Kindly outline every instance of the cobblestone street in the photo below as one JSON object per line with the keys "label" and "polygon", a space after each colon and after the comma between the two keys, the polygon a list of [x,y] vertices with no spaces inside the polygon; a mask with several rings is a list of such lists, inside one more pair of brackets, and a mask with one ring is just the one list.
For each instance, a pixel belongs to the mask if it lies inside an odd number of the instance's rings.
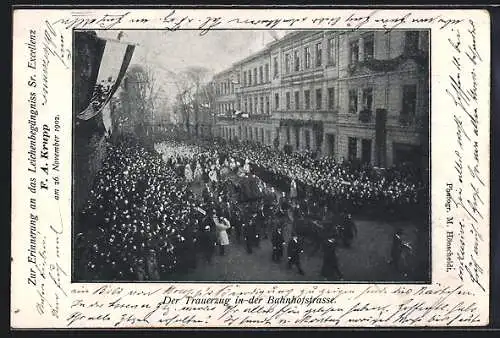
{"label": "cobblestone street", "polygon": [[[320,249],[312,255],[313,247],[306,243],[304,252],[301,258],[301,262],[305,275],[300,275],[295,267],[288,270],[285,256],[279,264],[271,261],[271,243],[269,239],[261,241],[260,248],[256,248],[252,254],[248,254],[245,249],[244,243],[239,244],[231,237],[231,243],[226,251],[225,256],[220,256],[217,251],[211,264],[204,261],[203,257],[199,254],[197,268],[186,274],[177,276],[175,280],[194,281],[225,281],[229,282],[238,281],[264,282],[281,281],[325,281],[320,274],[323,258]],[[366,281],[374,281],[423,280],[426,276],[418,275],[410,270],[406,276],[388,263],[390,254],[391,238],[395,225],[404,227],[405,235],[413,241],[417,241],[417,234],[415,228],[412,224],[393,224],[362,220],[355,220],[358,230],[358,236],[354,241],[351,248],[338,247],[339,267],[344,276],[344,282],[349,281],[361,282]],[[421,254],[414,255],[409,264],[415,268],[429,255]],[[425,246],[421,245],[416,250],[428,250]],[[420,260],[414,257],[423,257]]]}

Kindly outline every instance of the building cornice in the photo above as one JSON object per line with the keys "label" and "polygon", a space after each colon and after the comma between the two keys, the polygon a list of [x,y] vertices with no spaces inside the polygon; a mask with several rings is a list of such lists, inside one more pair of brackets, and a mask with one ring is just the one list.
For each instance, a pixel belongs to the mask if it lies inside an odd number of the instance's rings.
{"label": "building cornice", "polygon": [[234,63],[233,62],[233,67],[237,67],[242,65],[242,64],[250,62],[260,57],[265,56],[267,55],[265,54],[270,54],[270,49],[268,44],[265,48],[253,53],[245,58],[241,60]]}

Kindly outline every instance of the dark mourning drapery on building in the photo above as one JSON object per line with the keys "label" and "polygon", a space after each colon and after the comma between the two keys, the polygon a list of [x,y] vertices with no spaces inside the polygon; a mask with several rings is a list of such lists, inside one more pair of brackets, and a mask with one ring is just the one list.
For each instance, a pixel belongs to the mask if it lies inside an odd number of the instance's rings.
{"label": "dark mourning drapery on building", "polygon": [[103,120],[103,111],[118,88],[131,60],[135,46],[122,43],[118,41],[111,41],[99,38],[94,31],[74,31],[73,71],[73,171],[73,211],[78,211],[87,197],[92,184],[95,174],[99,169],[106,152],[105,126]]}

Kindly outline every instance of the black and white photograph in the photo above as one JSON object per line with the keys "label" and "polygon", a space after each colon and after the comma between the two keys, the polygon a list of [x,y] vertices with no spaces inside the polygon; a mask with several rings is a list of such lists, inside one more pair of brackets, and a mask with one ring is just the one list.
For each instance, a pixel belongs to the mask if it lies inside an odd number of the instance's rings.
{"label": "black and white photograph", "polygon": [[356,30],[241,30],[237,29],[187,30],[107,30],[73,30],[72,235],[71,282],[103,282],[366,283],[431,283],[430,124],[430,29]]}

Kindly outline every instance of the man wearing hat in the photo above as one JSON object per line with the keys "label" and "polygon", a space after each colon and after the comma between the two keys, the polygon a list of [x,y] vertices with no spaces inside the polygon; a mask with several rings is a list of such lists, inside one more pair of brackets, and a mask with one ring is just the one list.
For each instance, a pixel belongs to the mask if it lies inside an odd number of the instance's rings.
{"label": "man wearing hat", "polygon": [[337,243],[334,238],[329,238],[326,242],[324,246],[324,256],[322,269],[320,274],[328,280],[342,279],[343,278],[342,274],[339,269],[338,265],[338,261],[336,251]]}
{"label": "man wearing hat", "polygon": [[391,255],[389,262],[389,264],[394,265],[394,266],[399,272],[399,262],[403,248],[404,244],[402,238],[402,231],[399,227],[394,233],[392,239],[392,243],[390,255]]}
{"label": "man wearing hat", "polygon": [[254,242],[256,234],[255,227],[252,222],[248,223],[244,223],[242,224],[243,236],[245,241],[246,249],[248,254],[252,254],[253,250]]}
{"label": "man wearing hat", "polygon": [[349,214],[349,213],[345,215],[343,223],[342,232],[342,236],[343,242],[346,247],[350,247],[354,238],[357,234],[357,229],[355,223],[353,222],[351,214]]}
{"label": "man wearing hat", "polygon": [[277,226],[273,232],[271,240],[272,244],[272,261],[276,262],[280,261],[283,255],[283,250],[285,242],[283,235],[282,230],[280,226]]}
{"label": "man wearing hat", "polygon": [[288,268],[291,269],[293,265],[297,266],[298,270],[301,275],[304,275],[304,271],[302,270],[300,260],[300,256],[303,251],[302,245],[300,242],[296,233],[293,233],[291,239],[288,244],[287,255],[288,253]]}
{"label": "man wearing hat", "polygon": [[200,246],[208,263],[211,263],[215,248],[216,242],[216,238],[214,234],[209,225],[205,225],[202,232],[200,236]]}
{"label": "man wearing hat", "polygon": [[148,280],[158,281],[160,278],[158,267],[158,264],[155,250],[153,249],[149,249],[146,260],[147,276]]}
{"label": "man wearing hat", "polygon": [[252,241],[252,245],[256,247],[260,247],[261,239],[261,227],[262,229],[261,219],[258,214],[258,207],[255,203],[252,208],[253,212],[250,218],[249,223],[249,224],[252,229],[253,239],[250,241]]}

